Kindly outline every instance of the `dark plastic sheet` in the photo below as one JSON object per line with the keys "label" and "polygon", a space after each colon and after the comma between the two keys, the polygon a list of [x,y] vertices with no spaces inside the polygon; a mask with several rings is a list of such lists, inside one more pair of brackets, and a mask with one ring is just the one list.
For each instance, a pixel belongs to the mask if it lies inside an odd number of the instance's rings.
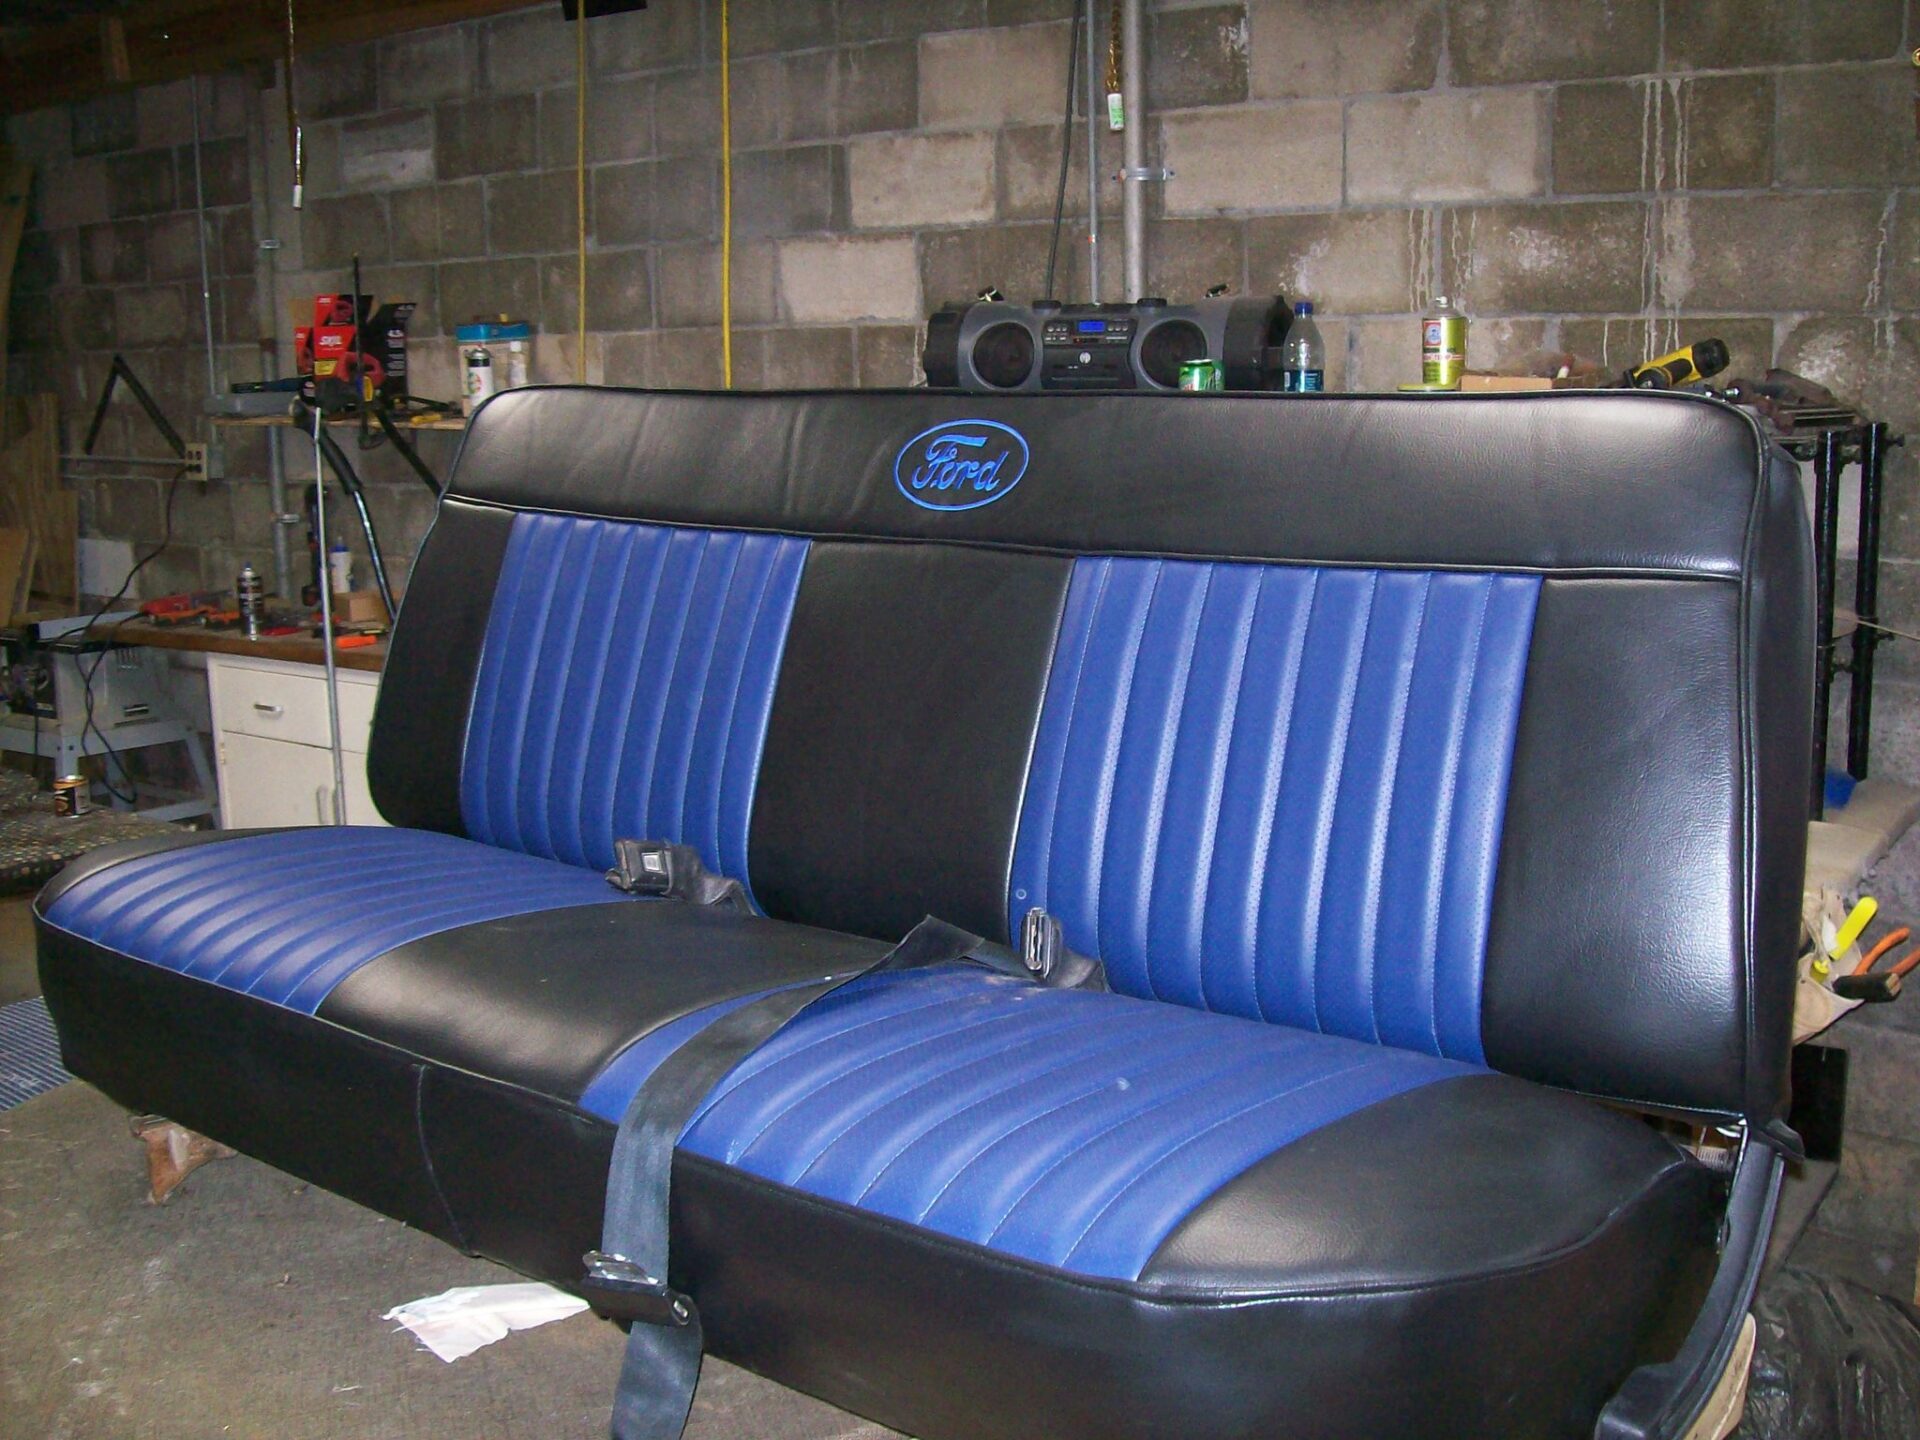
{"label": "dark plastic sheet", "polygon": [[1764,1282],[1754,1304],[1757,1338],[1745,1415],[1734,1440],[1855,1440],[1920,1440],[1920,1310],[1842,1279],[1788,1268]]}

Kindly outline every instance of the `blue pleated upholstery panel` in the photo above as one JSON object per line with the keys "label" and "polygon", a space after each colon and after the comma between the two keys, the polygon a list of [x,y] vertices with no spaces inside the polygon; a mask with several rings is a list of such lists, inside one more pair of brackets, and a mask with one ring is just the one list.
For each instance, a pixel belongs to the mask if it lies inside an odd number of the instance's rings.
{"label": "blue pleated upholstery panel", "polygon": [[599,874],[433,832],[367,827],[316,827],[187,846],[121,862],[68,889],[47,909],[46,922],[110,950],[307,1013],[315,1012],[331,988],[360,965],[398,946],[454,927],[542,910],[622,901]]}
{"label": "blue pleated upholstery panel", "polygon": [[[1116,995],[1042,989],[970,969],[952,968],[860,980],[811,1007],[722,1081],[684,1135],[683,1147],[778,1183],[1034,1261],[1097,1277],[1135,1279],[1168,1232],[1226,1181],[1296,1139],[1390,1096],[1474,1069],[1452,1061]],[[615,1121],[645,1067],[616,1061],[627,1083],[588,1091],[589,1108]],[[653,1064],[685,1034],[649,1048]]]}
{"label": "blue pleated upholstery panel", "polygon": [[462,769],[462,812],[468,835],[486,843],[601,869],[612,866],[614,841],[624,836],[693,844],[716,872],[748,880],[747,836],[760,753],[807,543],[796,538],[524,514],[515,518],[477,676]]}
{"label": "blue pleated upholstery panel", "polygon": [[1078,561],[1043,707],[1016,846],[1010,907],[1014,923],[1036,904],[1061,917],[1070,945],[1104,960],[1112,987],[1126,993],[1477,1062],[1483,964],[1506,789],[1539,581],[1532,577],[1117,559]]}

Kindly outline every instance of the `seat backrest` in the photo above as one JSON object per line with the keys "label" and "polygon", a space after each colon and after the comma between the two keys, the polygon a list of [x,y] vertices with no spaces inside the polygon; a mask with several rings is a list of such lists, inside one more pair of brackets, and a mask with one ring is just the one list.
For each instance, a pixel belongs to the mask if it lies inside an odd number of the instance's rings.
{"label": "seat backrest", "polygon": [[929,912],[1004,938],[1034,904],[1061,916],[1074,947],[1102,956],[1116,989],[1443,1055],[1597,1094],[1715,1114],[1773,1115],[1783,1102],[1810,750],[1810,561],[1796,478],[1739,411],[1686,397],[957,396],[925,392],[744,396],[554,388],[508,393],[477,415],[403,607],[375,721],[369,779],[387,817],[583,865],[605,866],[620,835],[687,841],[778,917],[892,938]]}

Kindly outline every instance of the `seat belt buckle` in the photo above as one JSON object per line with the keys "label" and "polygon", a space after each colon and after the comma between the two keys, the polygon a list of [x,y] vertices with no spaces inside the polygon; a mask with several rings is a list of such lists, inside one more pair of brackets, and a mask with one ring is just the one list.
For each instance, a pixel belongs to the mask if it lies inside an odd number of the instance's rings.
{"label": "seat belt buckle", "polygon": [[1026,969],[1037,981],[1046,982],[1067,952],[1061,922],[1043,908],[1035,907],[1026,912],[1021,925],[1021,958]]}
{"label": "seat belt buckle", "polygon": [[598,1311],[614,1318],[661,1326],[682,1327],[692,1322],[694,1313],[691,1301],[626,1257],[596,1249],[585,1254],[582,1296]]}
{"label": "seat belt buckle", "polygon": [[631,839],[620,839],[615,842],[616,865],[606,876],[609,883],[628,894],[667,897],[675,893],[674,846]]}

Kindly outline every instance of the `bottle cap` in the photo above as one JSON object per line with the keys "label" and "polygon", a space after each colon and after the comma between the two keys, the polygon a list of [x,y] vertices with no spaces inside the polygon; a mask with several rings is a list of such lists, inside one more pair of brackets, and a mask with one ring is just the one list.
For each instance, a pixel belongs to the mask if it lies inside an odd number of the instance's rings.
{"label": "bottle cap", "polygon": [[1435,300],[1436,308],[1446,308],[1449,304],[1449,297],[1445,295],[1436,295]]}
{"label": "bottle cap", "polygon": [[1303,301],[1296,301],[1293,312],[1298,316],[1311,316],[1314,312],[1313,302]]}

